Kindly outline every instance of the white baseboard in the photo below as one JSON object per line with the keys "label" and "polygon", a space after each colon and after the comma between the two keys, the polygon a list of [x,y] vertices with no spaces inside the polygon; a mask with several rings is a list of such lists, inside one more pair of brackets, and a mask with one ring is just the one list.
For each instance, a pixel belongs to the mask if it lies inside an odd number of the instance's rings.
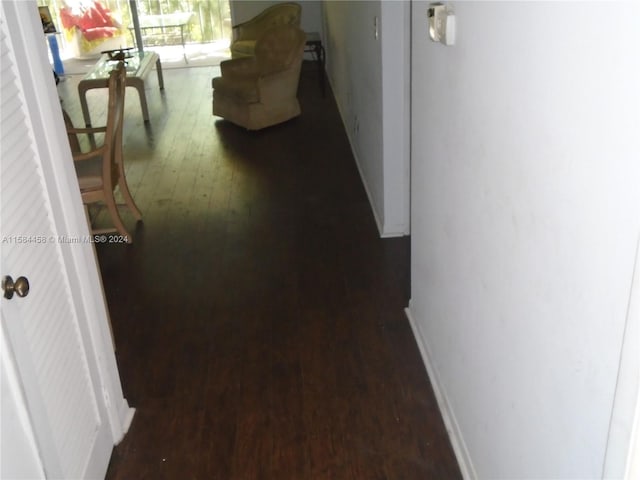
{"label": "white baseboard", "polygon": [[390,226],[385,224],[384,231],[380,234],[381,238],[390,238],[401,237],[406,236],[410,234],[409,228],[405,225],[394,225]]}
{"label": "white baseboard", "polygon": [[461,471],[462,475],[465,480],[477,480],[477,476],[453,411],[447,398],[446,392],[442,387],[438,374],[432,361],[430,351],[428,345],[423,336],[419,326],[415,321],[410,310],[411,304],[405,311],[421,354],[424,363],[450,440]]}
{"label": "white baseboard", "polygon": [[129,406],[128,401],[124,398],[122,402],[119,406],[118,412],[121,423],[120,425],[121,429],[116,433],[116,437],[114,439],[114,444],[116,445],[120,443],[128,431],[135,415],[136,409]]}

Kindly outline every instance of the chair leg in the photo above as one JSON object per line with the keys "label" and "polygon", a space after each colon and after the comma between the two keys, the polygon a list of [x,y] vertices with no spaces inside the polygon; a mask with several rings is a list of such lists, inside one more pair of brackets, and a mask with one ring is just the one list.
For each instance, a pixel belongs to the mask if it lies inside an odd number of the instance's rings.
{"label": "chair leg", "polygon": [[114,195],[110,195],[105,198],[105,203],[110,214],[115,227],[118,232],[127,239],[127,243],[132,243],[132,238],[127,231],[123,223],[119,214],[115,200]]}
{"label": "chair leg", "polygon": [[118,183],[120,191],[124,198],[126,204],[134,216],[138,221],[142,219],[142,215],[135,202],[131,194],[127,183],[123,173],[122,175],[121,173]]}

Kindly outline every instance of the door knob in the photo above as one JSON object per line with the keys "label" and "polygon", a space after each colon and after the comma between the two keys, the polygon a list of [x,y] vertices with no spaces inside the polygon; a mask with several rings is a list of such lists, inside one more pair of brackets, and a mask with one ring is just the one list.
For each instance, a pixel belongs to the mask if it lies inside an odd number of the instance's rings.
{"label": "door knob", "polygon": [[20,297],[24,297],[28,295],[29,291],[29,283],[27,278],[22,276],[17,278],[14,282],[11,276],[5,276],[2,280],[2,288],[4,291],[4,297],[7,299],[11,299],[15,293]]}

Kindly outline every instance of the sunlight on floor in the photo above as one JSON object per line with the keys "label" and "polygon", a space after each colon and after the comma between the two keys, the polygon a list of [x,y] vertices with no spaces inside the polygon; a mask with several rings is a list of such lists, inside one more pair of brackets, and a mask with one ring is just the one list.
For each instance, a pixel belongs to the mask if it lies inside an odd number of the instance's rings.
{"label": "sunlight on floor", "polygon": [[184,50],[181,45],[167,46],[152,46],[144,48],[154,51],[159,54],[163,65],[169,68],[176,68],[188,66],[205,66],[218,65],[222,60],[230,58],[229,45],[229,40],[224,40],[213,43],[197,44],[186,44]]}

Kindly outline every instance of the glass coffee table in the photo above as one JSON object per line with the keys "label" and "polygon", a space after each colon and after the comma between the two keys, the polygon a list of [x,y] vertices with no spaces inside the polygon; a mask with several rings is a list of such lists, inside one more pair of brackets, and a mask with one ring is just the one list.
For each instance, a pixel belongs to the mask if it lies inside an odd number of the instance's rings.
{"label": "glass coffee table", "polygon": [[[155,52],[147,51],[145,52],[136,52],[125,58],[126,74],[126,86],[134,87],[138,92],[144,121],[149,122],[149,116],[145,90],[145,81],[155,63],[160,91],[164,89],[161,63],[158,55]],[[107,88],[109,75],[117,63],[117,60],[111,60],[108,54],[103,54],[95,65],[78,84],[78,91],[84,120],[87,127],[91,126],[90,115],[86,98],[86,92],[91,89],[102,88]]]}

